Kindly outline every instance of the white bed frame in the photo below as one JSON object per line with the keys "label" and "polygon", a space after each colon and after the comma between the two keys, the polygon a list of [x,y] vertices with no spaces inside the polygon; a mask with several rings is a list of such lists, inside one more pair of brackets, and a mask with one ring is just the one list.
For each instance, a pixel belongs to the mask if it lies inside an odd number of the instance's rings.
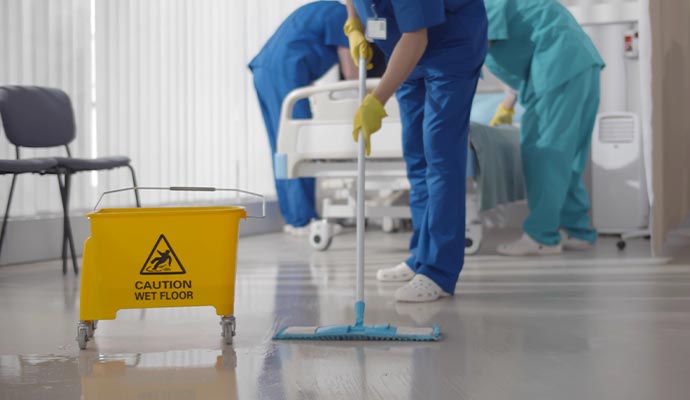
{"label": "white bed frame", "polygon": [[[330,245],[335,232],[331,220],[355,218],[355,202],[354,181],[357,171],[357,147],[352,138],[352,119],[357,107],[357,81],[344,81],[320,86],[311,86],[293,90],[283,101],[275,161],[276,177],[281,178],[292,178],[309,177],[335,179],[344,201],[337,202],[331,198],[323,199],[322,220],[311,224],[310,244],[317,250],[326,250]],[[405,165],[402,154],[401,125],[397,100],[393,96],[385,106],[388,117],[384,119],[381,130],[372,136],[371,155],[367,160],[367,205],[365,214],[368,218],[381,219],[384,232],[394,232],[403,221],[411,218],[408,203],[399,201],[409,190]],[[466,254],[474,254],[481,246],[482,230],[475,199],[476,193],[468,193]],[[302,99],[310,100],[312,119],[293,119],[292,115],[295,104]],[[368,79],[366,88],[373,89],[378,85],[380,79]]]}

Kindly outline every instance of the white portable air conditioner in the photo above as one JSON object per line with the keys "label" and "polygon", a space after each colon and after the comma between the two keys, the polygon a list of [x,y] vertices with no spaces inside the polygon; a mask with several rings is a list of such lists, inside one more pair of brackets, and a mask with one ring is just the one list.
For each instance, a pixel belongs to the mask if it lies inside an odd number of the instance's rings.
{"label": "white portable air conditioner", "polygon": [[648,227],[649,207],[645,175],[642,141],[639,119],[636,114],[627,112],[603,113],[598,115],[592,142],[592,204],[594,225],[600,233],[625,234],[634,231],[644,230]]}

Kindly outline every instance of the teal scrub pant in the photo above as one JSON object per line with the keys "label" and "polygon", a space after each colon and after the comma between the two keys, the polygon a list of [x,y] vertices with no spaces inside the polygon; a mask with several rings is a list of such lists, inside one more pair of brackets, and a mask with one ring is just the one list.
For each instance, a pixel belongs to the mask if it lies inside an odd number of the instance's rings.
{"label": "teal scrub pant", "polygon": [[601,68],[597,66],[583,72],[564,84],[533,99],[526,104],[521,126],[521,145],[523,169],[528,197],[529,214],[522,228],[533,240],[546,245],[557,245],[561,239],[558,228],[563,228],[570,236],[593,243],[596,239],[596,231],[592,228],[589,216],[590,202],[587,191],[582,181],[582,175],[588,161],[591,140],[600,98],[600,76]]}

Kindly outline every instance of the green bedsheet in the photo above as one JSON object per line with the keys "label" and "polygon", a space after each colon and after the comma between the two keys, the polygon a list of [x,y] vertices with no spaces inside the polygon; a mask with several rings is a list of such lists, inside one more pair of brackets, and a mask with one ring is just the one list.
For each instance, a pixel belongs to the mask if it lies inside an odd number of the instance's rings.
{"label": "green bedsheet", "polygon": [[479,171],[478,182],[480,197],[480,210],[484,211],[494,208],[498,205],[522,200],[526,198],[525,188],[520,155],[520,139],[519,128],[512,126],[491,127],[471,122],[470,133],[470,141],[477,155],[477,160]]}

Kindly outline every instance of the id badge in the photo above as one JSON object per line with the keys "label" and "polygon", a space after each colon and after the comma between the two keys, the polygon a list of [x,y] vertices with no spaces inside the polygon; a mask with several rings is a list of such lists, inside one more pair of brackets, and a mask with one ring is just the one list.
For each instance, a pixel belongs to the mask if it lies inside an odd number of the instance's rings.
{"label": "id badge", "polygon": [[386,40],[387,36],[387,23],[385,18],[367,18],[366,34],[366,38],[371,41],[374,40]]}

